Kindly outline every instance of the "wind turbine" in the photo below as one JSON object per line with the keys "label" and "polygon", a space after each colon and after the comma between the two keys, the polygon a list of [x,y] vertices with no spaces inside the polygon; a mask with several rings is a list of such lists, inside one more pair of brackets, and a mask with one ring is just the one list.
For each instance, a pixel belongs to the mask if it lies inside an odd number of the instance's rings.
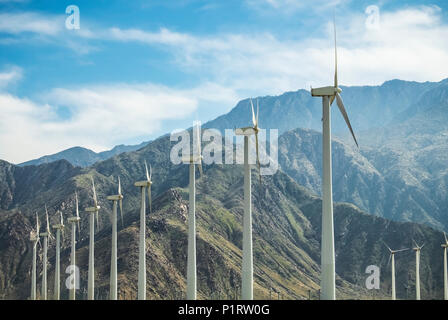
{"label": "wind turbine", "polygon": [[[182,159],[182,163],[190,163],[189,172],[189,204],[188,227],[188,245],[187,268],[187,300],[196,300],[196,296],[197,292],[196,288],[197,284],[196,257],[196,235],[195,212],[195,164],[197,164],[202,177],[203,172],[202,169],[201,138],[201,130],[198,124],[196,127],[196,138],[197,152],[187,156]],[[193,148],[195,147],[193,139]],[[192,131],[194,133],[194,127]]]}
{"label": "wind turbine", "polygon": [[390,253],[389,261],[391,261],[392,275],[392,300],[396,300],[396,296],[395,277],[395,261],[394,257],[395,253],[401,252],[404,251],[409,250],[409,248],[397,250],[393,250],[384,243],[385,245],[388,249]]}
{"label": "wind turbine", "polygon": [[[70,217],[68,218],[68,222],[71,223],[71,256],[70,261],[73,268],[76,266],[76,223],[78,226],[78,234],[80,233],[80,229],[79,222],[81,220],[79,216],[79,203],[77,193],[75,193],[76,209],[76,216]],[[73,284],[72,288],[70,288],[69,295],[69,299],[71,300],[75,300],[76,296],[76,284],[78,280],[76,278],[76,272],[73,272],[72,276]]]}
{"label": "wind turbine", "polygon": [[30,232],[30,241],[33,242],[33,249],[32,274],[31,295],[31,300],[36,300],[36,275],[37,245],[39,241],[40,243],[39,232],[40,228],[39,221],[37,213],[36,214],[36,228]]}
{"label": "wind turbine", "polygon": [[88,279],[88,300],[94,300],[94,244],[95,222],[95,216],[96,214],[97,223],[98,225],[98,211],[100,210],[100,206],[98,204],[96,192],[93,177],[91,178],[92,184],[94,206],[86,208],[86,211],[90,213],[90,228],[89,251],[89,256]]}
{"label": "wind turbine", "polygon": [[251,98],[250,100],[252,112],[252,119],[253,127],[237,128],[234,134],[244,136],[244,206],[243,229],[243,248],[242,271],[242,300],[253,300],[253,264],[252,241],[252,219],[251,196],[251,168],[249,164],[249,139],[251,135],[255,135],[256,143],[256,154],[258,167],[260,170],[259,154],[258,135],[259,131],[258,122],[259,111],[258,100],[257,101],[257,114],[255,115],[253,104]]}
{"label": "wind turbine", "polygon": [[41,295],[43,300],[47,300],[47,265],[48,261],[47,257],[48,245],[48,239],[54,239],[51,233],[50,228],[48,213],[46,205],[45,204],[46,220],[46,232],[40,233],[40,236],[43,237],[44,241],[43,260],[43,270],[42,283],[42,287],[41,289],[42,291]]}
{"label": "wind turbine", "polygon": [[117,300],[117,203],[119,202],[122,223],[123,223],[122,206],[122,202],[123,196],[121,190],[121,184],[120,177],[118,177],[118,194],[116,195],[108,196],[107,199],[113,201],[112,224],[112,240],[111,263],[110,286],[110,300]]}
{"label": "wind turbine", "polygon": [[335,67],[334,86],[311,89],[311,95],[314,97],[322,97],[323,105],[323,173],[322,196],[323,200],[322,209],[322,231],[321,254],[321,300],[336,300],[335,279],[335,263],[334,240],[333,211],[332,182],[331,138],[331,129],[330,106],[336,98],[338,107],[344,118],[357,146],[358,144],[352,128],[340,94],[342,91],[338,85],[337,43],[336,42],[336,25],[334,21],[335,60]]}
{"label": "wind turbine", "polygon": [[414,241],[415,247],[412,249],[415,251],[416,255],[416,296],[416,300],[420,300],[420,267],[419,269],[420,263],[420,252],[424,245],[420,246]]}
{"label": "wind turbine", "polygon": [[146,300],[146,244],[145,242],[146,218],[145,189],[148,188],[148,198],[149,202],[150,212],[152,212],[151,197],[151,187],[152,183],[151,179],[152,175],[152,171],[151,166],[149,173],[147,165],[145,160],[146,180],[136,182],[135,185],[136,187],[140,187],[141,193],[141,201],[140,224],[139,247],[139,262],[138,285],[138,300]]}
{"label": "wind turbine", "polygon": [[448,241],[445,232],[444,233],[445,243],[441,245],[444,251],[444,300],[448,300],[448,283],[447,264],[447,255]]}
{"label": "wind turbine", "polygon": [[61,232],[63,233],[65,227],[64,225],[62,213],[63,212],[59,211],[60,215],[60,223],[58,224],[53,225],[53,229],[56,229],[56,258],[54,288],[54,300],[60,300],[60,240]]}

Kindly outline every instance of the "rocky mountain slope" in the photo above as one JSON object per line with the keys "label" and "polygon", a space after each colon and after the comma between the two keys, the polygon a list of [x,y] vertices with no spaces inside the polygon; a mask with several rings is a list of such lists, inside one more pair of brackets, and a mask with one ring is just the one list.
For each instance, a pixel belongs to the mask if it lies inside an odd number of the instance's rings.
{"label": "rocky mountain slope", "polygon": [[[147,216],[147,263],[148,299],[175,299],[183,297],[185,290],[186,258],[186,217],[188,210],[188,165],[172,165],[169,159],[170,142],[168,136],[156,140],[138,151],[122,154],[84,169],[74,167],[63,161],[45,165],[24,168],[2,163],[1,189],[10,192],[12,200],[6,201],[0,219],[0,272],[3,280],[0,284],[0,297],[27,299],[29,294],[31,248],[28,235],[32,221],[28,220],[36,209],[42,217],[44,203],[48,205],[52,222],[56,219],[56,210],[62,210],[66,216],[74,213],[74,190],[80,193],[81,209],[91,204],[90,176],[94,176],[100,203],[100,229],[96,237],[96,284],[98,298],[107,298],[110,255],[110,230],[109,215],[111,208],[105,197],[116,190],[116,175],[120,175],[123,184],[125,217],[122,228],[119,222],[119,297],[125,299],[136,298],[138,241],[138,217],[139,207],[138,190],[132,183],[144,176],[143,163],[144,158],[154,167],[153,212]],[[255,298],[269,298],[269,287],[279,291],[284,299],[307,299],[310,289],[315,299],[319,288],[321,200],[280,171],[274,176],[264,177],[261,186],[253,170],[253,216],[254,230]],[[338,297],[348,299],[371,298],[386,298],[390,289],[387,263],[388,253],[383,240],[393,247],[410,246],[412,238],[426,243],[422,261],[422,294],[424,298],[441,298],[442,274],[442,251],[440,247],[443,234],[431,228],[411,223],[398,223],[369,215],[348,204],[336,204],[335,211],[336,262]],[[198,179],[197,213],[198,233],[198,288],[200,299],[231,298],[238,294],[240,281],[243,198],[242,167],[237,165],[213,165],[205,167],[205,175]],[[397,258],[397,290],[400,298],[405,298],[405,286],[413,287],[414,257],[410,251]],[[81,210],[81,239],[78,245],[78,262],[81,270],[82,288],[86,288],[88,243],[87,214]],[[382,290],[375,293],[364,288],[365,268],[372,263],[382,267]],[[44,172],[58,172],[58,165],[66,169],[65,175],[52,184],[42,178]],[[54,244],[50,244],[49,290],[53,289]],[[64,238],[62,257],[64,271],[68,263],[69,251],[69,235]],[[27,199],[19,196],[23,185],[32,190]],[[24,169],[43,173],[34,176]],[[77,298],[83,298],[82,289]],[[25,179],[23,175],[36,178]]]}

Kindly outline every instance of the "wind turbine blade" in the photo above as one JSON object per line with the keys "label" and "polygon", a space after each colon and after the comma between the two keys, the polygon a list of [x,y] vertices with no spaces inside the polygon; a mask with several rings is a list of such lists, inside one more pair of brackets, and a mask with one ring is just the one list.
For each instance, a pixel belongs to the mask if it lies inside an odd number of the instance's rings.
{"label": "wind turbine blade", "polygon": [[334,84],[335,88],[338,88],[338,67],[337,50],[337,36],[336,25],[335,14],[334,17],[334,22],[333,20],[334,26],[334,37],[335,55],[335,71]]}
{"label": "wind turbine blade", "polygon": [[197,141],[197,147],[198,155],[200,158],[201,154],[201,130],[199,126],[197,125],[196,133]]}
{"label": "wind turbine blade", "polygon": [[123,211],[122,200],[123,199],[119,200],[120,211],[121,221],[122,229],[123,227]]}
{"label": "wind turbine blade", "polygon": [[256,145],[256,152],[257,162],[258,170],[259,174],[260,182],[261,183],[260,164],[259,155],[259,145],[258,136],[258,132],[255,133]]}
{"label": "wind turbine blade", "polygon": [[63,225],[63,220],[62,211],[60,211],[60,224]]}
{"label": "wind turbine blade", "polygon": [[76,208],[76,217],[80,218],[79,217],[79,202],[77,192],[75,192],[75,196]]}
{"label": "wind turbine blade", "polygon": [[121,195],[121,183],[119,175],[118,178],[118,195]]}
{"label": "wind turbine blade", "polygon": [[96,227],[98,233],[99,230],[99,218],[98,211],[95,212],[97,225]]}
{"label": "wind turbine blade", "polygon": [[151,186],[149,186],[148,189],[148,197],[149,205],[150,213],[152,213],[152,201],[151,197],[152,199],[151,194]]}
{"label": "wind turbine blade", "polygon": [[389,265],[391,260],[392,254],[392,252],[389,256],[388,262],[386,266],[387,268]]}
{"label": "wind turbine blade", "polygon": [[259,101],[257,97],[257,109],[256,120],[256,124],[258,128],[259,122]]}
{"label": "wind turbine blade", "polygon": [[256,126],[256,119],[255,115],[254,108],[251,97],[250,100],[250,101],[252,113],[252,120],[253,126]]}
{"label": "wind turbine blade", "polygon": [[395,253],[409,250],[409,248],[404,248],[406,249],[395,250]]}
{"label": "wind turbine blade", "polygon": [[448,240],[447,239],[446,234],[444,231],[445,244],[448,244]]}
{"label": "wind turbine blade", "polygon": [[40,228],[38,216],[37,212],[35,213],[36,217],[36,228],[37,236],[39,237]]}
{"label": "wind turbine blade", "polygon": [[337,104],[341,113],[342,114],[347,125],[358,148],[359,148],[359,146],[356,138],[351,125],[345,108],[341,97],[339,94],[340,93],[336,93]]}
{"label": "wind turbine blade", "polygon": [[78,237],[80,237],[80,223],[78,220],[77,224],[78,230]]}
{"label": "wind turbine blade", "polygon": [[150,181],[150,178],[147,165],[146,160],[145,161],[145,170],[147,181]]}
{"label": "wind turbine blade", "polygon": [[200,162],[199,161],[198,167],[200,172],[200,175],[202,178],[203,174],[202,163]]}
{"label": "wind turbine blade", "polygon": [[392,254],[392,251],[390,247],[383,241],[384,244],[388,249]]}
{"label": "wind turbine blade", "polygon": [[92,176],[91,181],[92,179],[92,184],[93,194],[95,208],[98,205],[96,191],[94,183],[94,180]]}

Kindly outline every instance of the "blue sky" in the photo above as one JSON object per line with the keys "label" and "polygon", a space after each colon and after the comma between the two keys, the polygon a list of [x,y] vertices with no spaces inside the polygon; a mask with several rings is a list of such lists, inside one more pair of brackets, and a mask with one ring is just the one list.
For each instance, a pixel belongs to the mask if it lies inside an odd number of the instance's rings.
{"label": "blue sky", "polygon": [[[272,95],[319,85],[328,85],[333,76],[331,23],[334,11],[337,17],[341,83],[345,85],[377,85],[394,78],[419,81],[438,81],[448,77],[448,33],[446,1],[282,0],[208,0],[66,1],[0,0],[0,107],[3,115],[0,121],[0,159],[16,163],[78,145],[101,151],[122,143],[131,144],[152,139],[171,130],[190,126],[195,118],[204,122],[229,111],[241,98]],[[65,26],[67,5],[77,5],[80,11],[80,30],[67,30]],[[365,10],[372,5],[379,8],[379,22],[369,27]]]}

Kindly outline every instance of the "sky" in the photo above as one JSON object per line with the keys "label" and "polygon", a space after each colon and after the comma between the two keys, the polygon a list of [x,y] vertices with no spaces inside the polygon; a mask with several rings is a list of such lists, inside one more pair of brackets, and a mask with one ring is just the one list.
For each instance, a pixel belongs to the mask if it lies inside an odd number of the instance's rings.
{"label": "sky", "polygon": [[[439,81],[448,77],[448,1],[351,0],[122,0],[0,0],[0,159],[16,164],[75,146],[82,146],[99,152],[120,144],[135,144],[152,139],[176,129],[190,127],[195,119],[205,122],[231,110],[242,98],[272,95],[313,87],[331,85],[334,71],[333,13],[336,19],[338,37],[339,81],[342,85],[380,85],[387,80],[398,79],[413,81]],[[66,12],[69,5],[79,8],[79,28],[73,28],[76,24],[72,11]]]}

